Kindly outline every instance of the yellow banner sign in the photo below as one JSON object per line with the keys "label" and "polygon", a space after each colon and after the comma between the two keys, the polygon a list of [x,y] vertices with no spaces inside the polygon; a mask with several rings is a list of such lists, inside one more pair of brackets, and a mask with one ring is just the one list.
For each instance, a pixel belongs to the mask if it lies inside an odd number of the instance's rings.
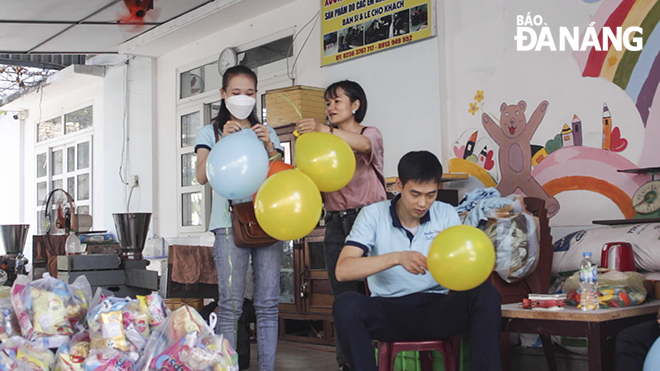
{"label": "yellow banner sign", "polygon": [[433,13],[431,6],[433,0],[322,0],[322,62],[323,66],[394,47],[433,36],[435,28]]}

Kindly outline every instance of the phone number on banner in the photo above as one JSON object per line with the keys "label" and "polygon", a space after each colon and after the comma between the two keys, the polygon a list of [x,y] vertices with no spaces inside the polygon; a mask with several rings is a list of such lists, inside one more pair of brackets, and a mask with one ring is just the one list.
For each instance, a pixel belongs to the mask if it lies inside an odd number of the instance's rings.
{"label": "phone number on banner", "polygon": [[405,43],[413,41],[414,39],[412,35],[403,36],[379,42],[373,45],[369,45],[347,51],[336,55],[336,61],[347,59],[369,53],[385,49]]}

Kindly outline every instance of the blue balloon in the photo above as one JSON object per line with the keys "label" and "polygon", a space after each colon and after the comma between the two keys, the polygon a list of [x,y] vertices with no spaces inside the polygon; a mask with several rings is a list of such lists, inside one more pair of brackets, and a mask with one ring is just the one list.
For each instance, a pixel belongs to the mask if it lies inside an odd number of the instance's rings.
{"label": "blue balloon", "polygon": [[653,344],[648,353],[645,359],[643,367],[643,371],[651,371],[660,370],[660,338],[658,338]]}
{"label": "blue balloon", "polygon": [[210,184],[217,193],[230,200],[237,200],[246,198],[254,194],[267,177],[268,169],[268,156],[263,144],[252,130],[245,129],[235,133],[228,135],[215,144],[208,156],[206,167],[206,173]]}

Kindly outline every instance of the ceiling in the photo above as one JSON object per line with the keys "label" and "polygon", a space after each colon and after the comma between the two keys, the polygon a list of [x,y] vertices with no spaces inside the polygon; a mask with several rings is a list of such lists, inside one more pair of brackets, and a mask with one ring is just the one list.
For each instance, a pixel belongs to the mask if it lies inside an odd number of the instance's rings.
{"label": "ceiling", "polygon": [[154,28],[214,1],[212,0],[154,0],[154,10],[149,10],[144,18],[145,24],[141,27],[134,24],[118,24],[117,20],[129,12],[123,0],[2,0],[0,23],[0,53],[15,54],[84,54],[117,53],[120,44]]}
{"label": "ceiling", "polygon": [[118,24],[116,20],[129,13],[124,1],[141,1],[134,0],[3,0],[0,9],[0,54],[21,55],[24,59],[26,54],[90,54],[121,53],[156,57],[225,28],[282,6],[296,0],[153,0],[154,8],[146,13],[144,26],[140,27],[128,24]]}

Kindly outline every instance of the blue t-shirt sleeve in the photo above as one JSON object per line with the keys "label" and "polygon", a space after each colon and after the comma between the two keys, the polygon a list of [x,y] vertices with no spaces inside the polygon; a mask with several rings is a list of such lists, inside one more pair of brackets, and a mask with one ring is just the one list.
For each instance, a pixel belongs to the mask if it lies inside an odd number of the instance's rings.
{"label": "blue t-shirt sleeve", "polygon": [[266,125],[269,131],[270,137],[270,139],[273,144],[275,149],[281,153],[283,153],[283,149],[281,146],[281,144],[278,136],[274,129],[274,128],[271,127]]}
{"label": "blue t-shirt sleeve", "polygon": [[211,123],[201,128],[197,133],[195,141],[195,152],[200,148],[204,148],[210,151],[213,147],[215,143],[214,127]]}
{"label": "blue t-shirt sleeve", "polygon": [[378,211],[374,204],[372,206],[363,208],[358,215],[346,240],[346,245],[358,247],[362,249],[366,255],[372,250],[375,245],[376,239]]}

